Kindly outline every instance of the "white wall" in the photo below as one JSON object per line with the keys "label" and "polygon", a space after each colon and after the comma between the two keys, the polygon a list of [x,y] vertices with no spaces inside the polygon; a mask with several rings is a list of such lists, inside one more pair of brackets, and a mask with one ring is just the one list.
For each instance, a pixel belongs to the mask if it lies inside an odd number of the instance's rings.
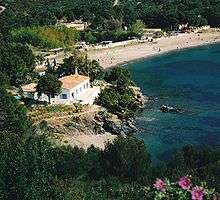
{"label": "white wall", "polygon": [[[71,98],[70,97],[71,101],[72,101],[76,100],[79,96],[86,92],[90,87],[90,83],[89,80],[90,79],[86,80],[78,85],[74,88],[70,90]],[[73,98],[72,93],[74,93],[74,97]]]}
{"label": "white wall", "polygon": [[[81,83],[75,87],[70,90],[64,89],[62,89],[61,93],[57,96],[54,97],[56,98],[51,98],[51,103],[58,104],[56,103],[60,104],[58,103],[68,104],[75,101],[90,88],[90,84],[89,80],[90,79],[86,80]],[[63,99],[63,94],[66,94],[67,98],[68,99]]]}
{"label": "white wall", "polygon": [[[80,96],[85,94],[85,93],[89,91],[90,87],[91,88],[89,79],[87,79],[75,87],[70,90],[64,89],[62,89],[61,93],[53,98],[51,96],[51,104],[69,104],[80,99]],[[27,93],[25,93],[25,96],[31,98],[38,99],[37,92],[33,94]],[[47,95],[43,94],[39,97],[40,102],[41,101],[49,101]],[[67,99],[63,99],[63,94],[66,94]],[[74,95],[74,96],[72,95],[73,93]]]}
{"label": "white wall", "polygon": [[[70,103],[70,91],[66,89],[62,89],[61,93],[57,96],[56,96],[53,98],[51,98],[51,103],[54,104],[60,104],[61,103],[66,104]],[[64,93],[67,97],[67,99],[63,99],[62,96]]]}
{"label": "white wall", "polygon": [[136,39],[132,39],[130,40],[129,40],[118,42],[111,43],[107,45],[95,45],[97,46],[90,48],[93,49],[103,49],[117,47],[127,45],[138,42],[138,40]]}

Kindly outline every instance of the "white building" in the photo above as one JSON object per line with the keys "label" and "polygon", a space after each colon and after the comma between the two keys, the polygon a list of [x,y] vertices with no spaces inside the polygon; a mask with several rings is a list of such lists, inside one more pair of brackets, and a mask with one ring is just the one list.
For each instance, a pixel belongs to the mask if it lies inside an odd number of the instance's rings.
{"label": "white building", "polygon": [[[100,92],[100,87],[91,87],[90,83],[90,79],[88,76],[84,76],[77,74],[73,74],[75,75],[71,75],[63,77],[59,79],[62,83],[61,92],[59,95],[51,97],[51,104],[69,104],[77,102],[79,102],[83,104],[93,104],[94,101]],[[36,93],[36,88],[37,84],[36,83],[32,83],[27,85],[22,86],[23,93],[25,97],[32,98],[36,100],[44,101],[48,101],[48,97],[44,94],[42,94],[38,99],[37,91]]]}
{"label": "white building", "polygon": [[67,26],[65,27],[70,28],[74,28],[78,31],[82,31],[86,30],[89,24],[86,22],[81,21],[83,20],[76,20],[72,22],[67,22],[64,20],[60,20],[57,25]]}

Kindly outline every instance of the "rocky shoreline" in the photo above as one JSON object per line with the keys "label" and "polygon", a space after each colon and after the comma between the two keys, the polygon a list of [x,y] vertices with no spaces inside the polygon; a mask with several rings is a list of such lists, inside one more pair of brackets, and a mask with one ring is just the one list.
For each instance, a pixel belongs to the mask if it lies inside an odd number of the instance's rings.
{"label": "rocky shoreline", "polygon": [[101,134],[110,133],[114,135],[123,135],[121,136],[131,135],[138,130],[134,124],[134,119],[125,120],[121,120],[117,119],[116,120],[110,119],[106,119],[104,120],[98,120],[97,123],[98,127],[99,125],[100,132]]}
{"label": "rocky shoreline", "polygon": [[[78,146],[78,147],[87,148],[92,145],[97,147],[104,148],[106,142],[111,141],[116,137],[120,135],[124,137],[134,135],[138,130],[135,125],[135,118],[125,119],[121,119],[115,114],[110,113],[108,110],[101,106],[93,105],[77,113],[73,113],[70,115],[61,114],[61,113],[46,119],[45,118],[40,121],[36,124],[36,126],[40,133],[43,129],[48,131],[53,139],[65,145]],[[140,104],[140,108],[139,113],[149,99],[149,98],[143,96],[143,95],[138,87],[133,87],[135,93],[135,97]]]}

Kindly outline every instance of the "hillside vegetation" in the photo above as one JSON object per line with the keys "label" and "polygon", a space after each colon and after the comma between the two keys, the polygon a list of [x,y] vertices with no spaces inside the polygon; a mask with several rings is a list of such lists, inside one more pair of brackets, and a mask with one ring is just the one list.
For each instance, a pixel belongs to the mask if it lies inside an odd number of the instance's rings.
{"label": "hillside vegetation", "polygon": [[74,45],[77,40],[79,36],[78,32],[74,29],[73,28],[61,27],[50,26],[47,26],[43,27],[23,27],[18,29],[12,30],[11,35],[12,33],[12,37],[16,42],[24,44],[30,44],[35,47],[46,48],[51,49],[49,48],[65,47],[69,47]]}
{"label": "hillside vegetation", "polygon": [[[0,199],[9,200],[122,200],[189,200],[218,200],[220,190],[220,149],[187,146],[175,152],[168,152],[169,159],[161,160],[161,163],[152,163],[148,148],[142,141],[132,136],[124,136],[116,131],[117,139],[112,142],[107,142],[103,150],[92,146],[86,150],[76,147],[59,145],[51,139],[51,126],[60,128],[60,124],[67,130],[73,129],[73,133],[85,131],[87,125],[95,129],[100,118],[112,113],[125,122],[136,116],[140,108],[141,103],[132,89],[133,84],[130,79],[128,71],[123,68],[118,68],[105,72],[96,60],[88,60],[87,55],[82,55],[77,51],[72,53],[70,57],[64,59],[62,64],[55,63],[47,63],[46,75],[40,77],[34,70],[38,58],[33,54],[31,46],[42,48],[68,47],[73,45],[79,37],[75,30],[56,26],[57,21],[66,18],[68,22],[81,19],[89,24],[89,29],[79,35],[91,43],[107,39],[116,41],[133,36],[138,37],[143,25],[168,29],[182,23],[189,23],[189,25],[198,26],[209,24],[213,26],[220,26],[220,0],[119,0],[116,5],[114,0],[0,0],[0,5],[7,7],[0,15],[0,174]],[[76,66],[82,75],[90,76],[91,81],[99,79],[104,83],[103,89],[96,103],[105,108],[105,112],[100,116],[85,112],[79,105],[69,106],[52,106],[30,109],[27,115],[27,108],[22,101],[17,99],[7,91],[13,92],[13,88],[18,94],[23,83],[38,82],[37,90],[50,96],[58,94],[61,88],[58,78],[75,73]],[[104,134],[102,130],[97,129],[97,134]],[[88,122],[88,116],[92,119],[93,123]],[[65,119],[68,114],[71,118]],[[84,114],[82,118],[77,117]]]}
{"label": "hillside vegetation", "polygon": [[168,28],[184,23],[188,23],[195,26],[203,25],[208,23],[212,26],[220,26],[220,2],[217,0],[178,0],[174,1],[154,0],[120,0],[116,6],[113,0],[89,0],[78,0],[74,1],[70,0],[49,0],[41,1],[43,0],[36,1],[32,0],[28,1],[16,0],[8,1],[10,0],[1,0],[0,4],[5,6],[6,10],[0,15],[0,20],[1,32],[7,31],[13,28],[17,28],[26,26],[53,25],[60,19],[64,17],[71,22],[75,19],[82,19],[90,23],[92,29],[103,30],[113,30],[118,28],[122,25],[128,26],[135,22],[138,19],[143,20],[148,27],[153,27]]}
{"label": "hillside vegetation", "polygon": [[[0,99],[0,145],[0,198],[6,200],[14,199],[29,200],[43,199],[82,200],[101,199],[99,200],[114,199],[120,200],[127,199],[144,199],[148,200],[157,199],[171,200],[188,199],[195,195],[204,196],[204,199],[216,199],[216,195],[220,188],[219,165],[220,151],[216,149],[197,149],[190,146],[184,148],[174,155],[172,160],[167,160],[164,164],[156,166],[151,163],[150,155],[147,148],[143,142],[133,137],[119,137],[112,143],[107,143],[104,151],[91,146],[86,152],[85,150],[68,146],[58,146],[52,143],[48,138],[48,132],[37,132],[26,116],[26,109],[21,105],[3,89],[0,89],[1,94]],[[160,176],[161,180],[157,180],[153,186],[154,181]]]}

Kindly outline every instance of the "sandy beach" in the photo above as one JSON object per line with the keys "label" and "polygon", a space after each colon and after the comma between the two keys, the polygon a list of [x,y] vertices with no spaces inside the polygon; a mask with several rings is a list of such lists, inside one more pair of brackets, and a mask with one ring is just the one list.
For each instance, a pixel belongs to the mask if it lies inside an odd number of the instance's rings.
{"label": "sandy beach", "polygon": [[104,133],[106,134],[97,134],[99,135],[88,134],[90,135],[84,134],[73,136],[65,136],[65,140],[69,141],[68,142],[68,145],[75,146],[77,146],[84,149],[88,149],[89,147],[93,145],[95,147],[100,149],[104,149],[106,144],[109,142],[111,142],[118,136],[108,133]]}
{"label": "sandy beach", "polygon": [[157,43],[152,43],[150,42],[133,44],[131,45],[118,47],[99,50],[90,50],[88,53],[88,58],[97,60],[103,68],[107,68],[119,65],[135,60],[143,58],[147,58],[147,57],[169,52],[174,50],[178,50],[191,47],[220,42],[220,32],[213,32],[211,33],[188,33],[170,37],[157,39]]}

